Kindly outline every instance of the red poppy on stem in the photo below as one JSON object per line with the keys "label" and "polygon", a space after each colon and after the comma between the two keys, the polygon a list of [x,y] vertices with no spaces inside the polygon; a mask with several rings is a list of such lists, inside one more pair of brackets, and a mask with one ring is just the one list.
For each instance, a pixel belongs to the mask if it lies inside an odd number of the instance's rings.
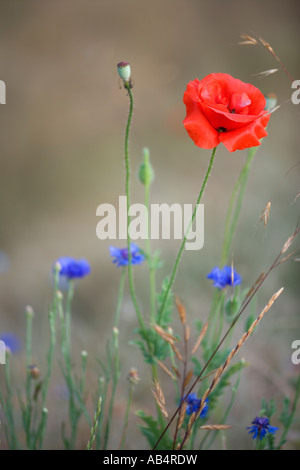
{"label": "red poppy on stem", "polygon": [[207,149],[214,148],[222,142],[230,152],[260,145],[260,139],[268,135],[265,129],[271,114],[265,110],[266,101],[262,93],[254,86],[224,73],[212,73],[200,81],[196,79],[188,83],[183,99],[186,106],[186,116],[183,122],[188,134],[197,146]]}

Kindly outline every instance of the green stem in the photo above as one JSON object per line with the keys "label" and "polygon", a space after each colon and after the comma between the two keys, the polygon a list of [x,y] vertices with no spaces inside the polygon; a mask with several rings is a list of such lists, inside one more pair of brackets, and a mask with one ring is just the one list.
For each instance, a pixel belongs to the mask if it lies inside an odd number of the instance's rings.
{"label": "green stem", "polygon": [[128,93],[130,101],[129,111],[125,134],[124,156],[125,160],[125,171],[126,175],[125,180],[125,190],[127,198],[127,239],[128,261],[128,276],[129,288],[132,300],[136,313],[138,321],[144,337],[147,343],[148,349],[150,353],[151,349],[151,346],[147,335],[147,331],[145,325],[138,303],[135,291],[132,270],[131,242],[129,227],[130,223],[130,217],[129,212],[131,203],[130,194],[130,171],[129,152],[128,148],[129,140],[130,128],[132,119],[133,109],[133,96],[131,91],[131,87],[129,82],[124,82],[124,86]]}
{"label": "green stem", "polygon": [[66,343],[66,348],[68,352],[69,358],[71,355],[71,307],[74,294],[74,282],[71,278],[69,281],[69,285],[67,293],[66,308],[66,319],[65,323]]}
{"label": "green stem", "polygon": [[296,411],[297,405],[298,400],[300,395],[300,375],[299,373],[298,378],[296,384],[296,391],[292,407],[291,413],[289,417],[289,419],[286,425],[279,444],[278,447],[279,448],[284,444],[286,437],[286,436],[293,421],[294,415]]}
{"label": "green stem", "polygon": [[147,215],[146,224],[147,230],[146,247],[146,251],[148,262],[149,269],[150,287],[150,324],[153,325],[155,324],[156,310],[156,290],[155,273],[155,269],[153,265],[153,261],[151,253],[150,232],[149,228],[150,212],[150,182],[146,180],[145,187],[145,191],[144,202],[147,209]]}
{"label": "green stem", "polygon": [[113,416],[113,409],[118,381],[120,376],[120,369],[119,348],[118,335],[119,333],[117,328],[113,328],[113,340],[114,362],[114,369],[112,379],[112,391],[109,406],[107,421],[105,430],[104,441],[104,446],[103,450],[107,449],[108,440],[110,431],[110,428]]}
{"label": "green stem", "polygon": [[129,287],[131,296],[135,309],[140,326],[144,333],[146,338],[146,330],[144,322],[139,307],[135,291],[133,279],[132,268],[132,259],[130,245],[131,247],[131,241],[129,228],[130,222],[130,216],[129,214],[131,202],[130,193],[130,171],[129,152],[128,148],[129,140],[130,128],[132,119],[133,109],[133,97],[130,86],[129,82],[124,82],[124,86],[128,92],[128,94],[130,101],[129,111],[125,134],[125,145],[124,149],[125,167],[126,176],[125,179],[125,189],[127,200],[127,239],[128,261],[128,273]]}
{"label": "green stem", "polygon": [[26,376],[26,394],[27,402],[25,412],[25,428],[27,448],[31,450],[31,432],[32,410],[33,409],[32,402],[31,391],[32,379],[30,371],[30,367],[32,364],[32,330],[33,316],[33,312],[31,307],[27,307],[26,316]]}
{"label": "green stem", "polygon": [[123,428],[120,446],[120,450],[123,450],[126,442],[126,435],[128,427],[129,418],[129,414],[132,400],[133,384],[134,383],[130,382],[129,387],[128,399],[127,402],[125,414]]}
{"label": "green stem", "polygon": [[7,426],[8,430],[7,435],[10,450],[14,450],[20,447],[18,441],[15,427],[14,416],[14,407],[12,401],[12,388],[10,374],[10,365],[11,353],[6,351],[6,362],[4,366],[5,380],[6,390],[7,396],[5,404],[4,401],[4,395],[3,397],[0,390],[1,403],[3,404],[3,408],[5,412],[5,416],[7,421]]}
{"label": "green stem", "polygon": [[115,320],[114,325],[117,329],[118,328],[120,316],[121,309],[123,300],[124,288],[125,279],[126,273],[126,271],[123,267],[122,271],[120,281],[118,294],[116,311],[115,316]]}
{"label": "green stem", "polygon": [[[98,380],[98,394],[99,398],[100,396],[102,397],[101,402],[101,408],[104,409],[105,407],[106,399],[107,395],[107,391],[108,385],[107,387],[108,380],[101,376]],[[101,450],[101,436],[103,417],[104,413],[102,412],[101,411],[98,421],[98,427],[97,425],[95,440],[96,438],[96,448],[97,450]]]}
{"label": "green stem", "polygon": [[187,230],[185,234],[175,261],[169,283],[167,288],[165,294],[159,313],[158,318],[158,323],[160,324],[169,294],[171,288],[175,279],[176,274],[183,250],[184,250],[188,235],[195,218],[198,207],[201,201],[202,196],[204,192],[213,164],[217,147],[215,147],[212,152],[209,165],[200,190],[192,216],[190,223]]}
{"label": "green stem", "polygon": [[219,315],[218,319],[218,315],[215,315],[213,324],[212,333],[212,348],[214,349],[217,345],[220,339],[224,321],[224,310],[225,296],[225,292],[221,291],[220,299],[218,305],[218,309],[217,311]]}
{"label": "green stem", "polygon": [[[56,333],[55,326],[56,318],[58,310],[58,305],[62,302],[61,294],[58,289],[59,281],[59,273],[60,267],[56,265],[54,272],[54,290],[52,308],[49,312],[50,341],[50,345],[47,357],[47,371],[42,390],[42,412],[46,405],[46,400],[48,392],[51,373],[52,371],[53,360],[56,341]],[[47,418],[42,414],[41,419],[44,420]]]}

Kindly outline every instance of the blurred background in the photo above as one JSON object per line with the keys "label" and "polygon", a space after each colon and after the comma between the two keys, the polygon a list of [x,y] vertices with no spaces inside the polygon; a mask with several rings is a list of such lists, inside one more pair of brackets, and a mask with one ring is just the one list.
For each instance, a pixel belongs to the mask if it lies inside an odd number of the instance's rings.
{"label": "blurred background", "polygon": [[[299,199],[295,201],[299,188],[299,138],[300,108],[291,102],[291,81],[283,71],[264,76],[260,73],[279,66],[262,45],[239,45],[241,34],[259,35],[269,42],[294,79],[300,79],[299,50],[299,2],[293,0],[265,2],[253,1],[154,0],[150,2],[135,0],[60,0],[44,1],[0,0],[0,79],[6,83],[6,105],[0,106],[0,252],[0,332],[12,332],[25,339],[25,307],[30,304],[35,311],[34,330],[34,359],[43,372],[46,361],[44,351],[49,337],[47,315],[52,293],[51,270],[54,261],[61,256],[85,258],[91,263],[92,273],[76,285],[72,336],[75,366],[80,363],[80,350],[89,352],[89,391],[92,396],[100,369],[95,357],[105,358],[106,343],[111,334],[120,272],[109,257],[109,245],[124,246],[124,241],[100,241],[96,236],[96,208],[103,203],[118,204],[118,197],[125,192],[123,152],[125,128],[128,111],[128,97],[119,83],[116,64],[121,60],[130,61],[134,86],[134,112],[130,143],[132,170],[132,202],[143,202],[143,189],[136,176],[144,147],[148,147],[155,174],[151,197],[157,203],[195,203],[211,152],[197,148],[189,138],[182,124],[185,114],[182,98],[188,82],[214,72],[224,72],[258,87],[264,93],[276,93],[280,107],[270,118],[268,133],[254,160],[233,250],[234,266],[242,276],[244,287],[251,286],[260,273],[269,267],[296,226],[299,214]],[[291,342],[300,337],[299,306],[299,265],[292,260],[276,268],[257,296],[257,313],[275,291],[284,285],[285,291],[241,353],[250,365],[243,373],[239,392],[229,420],[234,426],[226,436],[226,447],[233,449],[252,448],[252,440],[244,429],[260,411],[261,399],[274,397],[280,410],[283,394],[293,395],[289,380],[299,374],[299,367],[291,363]],[[185,303],[191,325],[196,319],[206,319],[214,287],[205,277],[220,260],[226,211],[232,189],[246,158],[246,151],[230,153],[220,145],[203,201],[205,205],[205,242],[202,251],[185,251],[173,289]],[[136,318],[126,289],[121,321],[122,373],[115,414],[116,426],[122,422],[128,387],[126,377],[131,366],[139,368],[141,380],[135,391],[133,411],[142,408],[148,413],[154,410],[149,371],[145,370],[139,350],[127,344],[135,335]],[[63,412],[67,414],[61,373],[57,364],[51,394],[47,448],[61,448],[59,430]],[[164,264],[157,274],[157,287],[171,270],[179,245],[178,240],[152,242],[152,247],[161,251]],[[135,267],[136,287],[145,317],[148,313],[148,274],[145,266]],[[137,431],[138,419],[133,416],[130,425],[130,449],[146,448],[146,442]],[[266,229],[258,221],[263,208],[271,200],[270,221]],[[289,438],[293,449],[300,442],[299,425],[295,424]],[[24,375],[24,359],[21,351],[18,355],[16,381]],[[77,448],[85,447],[87,431],[83,422]],[[165,387],[172,412],[172,388],[167,380]],[[209,421],[217,422],[217,412]]]}

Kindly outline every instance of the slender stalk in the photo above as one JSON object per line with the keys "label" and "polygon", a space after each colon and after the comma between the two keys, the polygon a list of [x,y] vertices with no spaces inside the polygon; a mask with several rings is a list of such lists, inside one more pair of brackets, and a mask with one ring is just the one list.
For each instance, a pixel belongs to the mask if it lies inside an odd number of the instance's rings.
{"label": "slender stalk", "polygon": [[150,215],[150,181],[146,181],[145,184],[144,202],[147,209],[146,228],[147,226],[146,248],[146,252],[148,260],[149,269],[150,287],[150,324],[155,324],[156,308],[156,290],[155,273],[155,269],[153,265],[153,261],[151,253],[150,231],[149,227]]}
{"label": "slender stalk", "polygon": [[[130,245],[131,247],[131,240],[129,228],[130,222],[130,217],[129,212],[131,203],[130,192],[130,166],[128,145],[129,143],[129,137],[133,111],[133,96],[131,91],[131,87],[129,82],[124,82],[124,86],[128,93],[130,101],[129,111],[125,134],[124,156],[125,160],[125,190],[127,198],[127,239],[128,261],[128,277],[130,293],[140,326],[144,334],[145,338],[147,338],[146,330],[144,322],[138,303],[135,291],[132,270],[132,259]],[[150,346],[148,345],[148,346],[150,350]]]}
{"label": "slender stalk", "polygon": [[113,413],[113,409],[115,398],[117,386],[120,374],[120,367],[119,348],[118,335],[119,333],[117,328],[113,328],[113,337],[114,367],[112,379],[112,389],[110,401],[109,406],[107,421],[105,430],[104,441],[104,445],[103,450],[107,449],[108,440],[110,431],[110,426],[112,421]]}
{"label": "slender stalk", "polygon": [[66,310],[65,330],[66,336],[66,348],[70,357],[71,353],[71,307],[74,294],[74,282],[71,278],[69,281],[69,285],[67,293]]}
{"label": "slender stalk", "polygon": [[32,443],[31,438],[32,408],[33,410],[31,391],[32,379],[30,371],[30,367],[32,364],[32,331],[33,315],[33,311],[31,307],[27,307],[26,312],[26,376],[26,396],[27,402],[24,414],[24,419],[26,438],[27,448],[30,449]]}
{"label": "slender stalk", "polygon": [[126,442],[126,435],[128,427],[129,418],[129,414],[132,400],[133,388],[134,383],[130,382],[129,387],[128,399],[127,402],[125,414],[123,428],[120,445],[119,447],[122,451],[123,450]]}
{"label": "slender stalk", "polygon": [[[47,371],[44,382],[42,390],[42,410],[46,409],[46,400],[48,392],[50,379],[53,363],[54,353],[56,341],[56,336],[55,323],[58,310],[58,306],[62,301],[62,296],[58,289],[59,281],[59,275],[60,267],[55,265],[54,272],[54,292],[53,297],[52,308],[49,312],[50,341],[49,351],[47,357]],[[41,419],[45,419],[44,415],[42,415]]]}
{"label": "slender stalk", "polygon": [[215,147],[212,152],[208,168],[203,181],[194,209],[191,220],[180,247],[173,268],[170,278],[168,286],[166,290],[164,298],[158,316],[158,324],[160,324],[164,311],[170,290],[174,282],[178,267],[187,239],[190,230],[195,218],[197,210],[202,198],[209,176],[211,172],[214,160],[217,146]]}
{"label": "slender stalk", "polygon": [[[107,384],[107,380],[102,376],[98,378],[98,396],[103,398],[101,400],[101,406],[103,410],[105,407],[106,400],[107,394],[107,388],[108,388]],[[103,417],[104,413],[102,412],[99,417],[98,422],[97,428],[95,433],[96,445],[96,449],[99,450],[101,449],[101,436]]]}
{"label": "slender stalk", "polygon": [[120,316],[121,309],[123,300],[124,288],[125,279],[126,273],[126,271],[123,267],[121,274],[120,282],[119,287],[118,295],[117,300],[117,304],[115,316],[114,327],[118,328]]}
{"label": "slender stalk", "polygon": [[8,430],[7,433],[7,437],[10,449],[14,450],[20,447],[18,441],[15,427],[14,416],[14,409],[12,401],[12,389],[10,371],[10,363],[11,355],[10,351],[6,351],[6,362],[4,366],[5,380],[6,389],[7,395],[5,405],[4,402],[4,398],[0,392],[0,397],[3,404],[4,409],[7,422],[7,426]]}
{"label": "slender stalk", "polygon": [[286,438],[286,436],[293,421],[297,406],[297,404],[300,394],[300,375],[299,373],[298,378],[296,384],[296,388],[295,386],[296,391],[294,399],[292,406],[291,412],[287,425],[286,425],[283,433],[278,447],[280,448],[284,443]]}
{"label": "slender stalk", "polygon": [[87,445],[87,450],[92,450],[92,446],[94,441],[95,440],[98,426],[99,418],[101,411],[102,400],[101,395],[98,400],[97,408],[96,411],[94,415],[93,424],[90,431],[90,438]]}

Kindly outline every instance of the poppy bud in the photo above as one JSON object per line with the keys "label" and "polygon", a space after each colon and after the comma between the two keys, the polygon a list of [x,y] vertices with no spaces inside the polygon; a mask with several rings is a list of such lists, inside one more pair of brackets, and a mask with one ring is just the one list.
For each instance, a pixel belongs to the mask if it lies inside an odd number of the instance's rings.
{"label": "poppy bud", "polygon": [[148,148],[144,148],[143,153],[143,161],[140,166],[138,172],[138,177],[140,181],[143,185],[148,186],[151,184],[154,179],[154,172],[151,164],[150,161],[149,149]]}
{"label": "poppy bud", "polygon": [[122,61],[117,64],[117,66],[119,75],[121,79],[125,82],[130,82],[131,74],[130,64],[128,62]]}

